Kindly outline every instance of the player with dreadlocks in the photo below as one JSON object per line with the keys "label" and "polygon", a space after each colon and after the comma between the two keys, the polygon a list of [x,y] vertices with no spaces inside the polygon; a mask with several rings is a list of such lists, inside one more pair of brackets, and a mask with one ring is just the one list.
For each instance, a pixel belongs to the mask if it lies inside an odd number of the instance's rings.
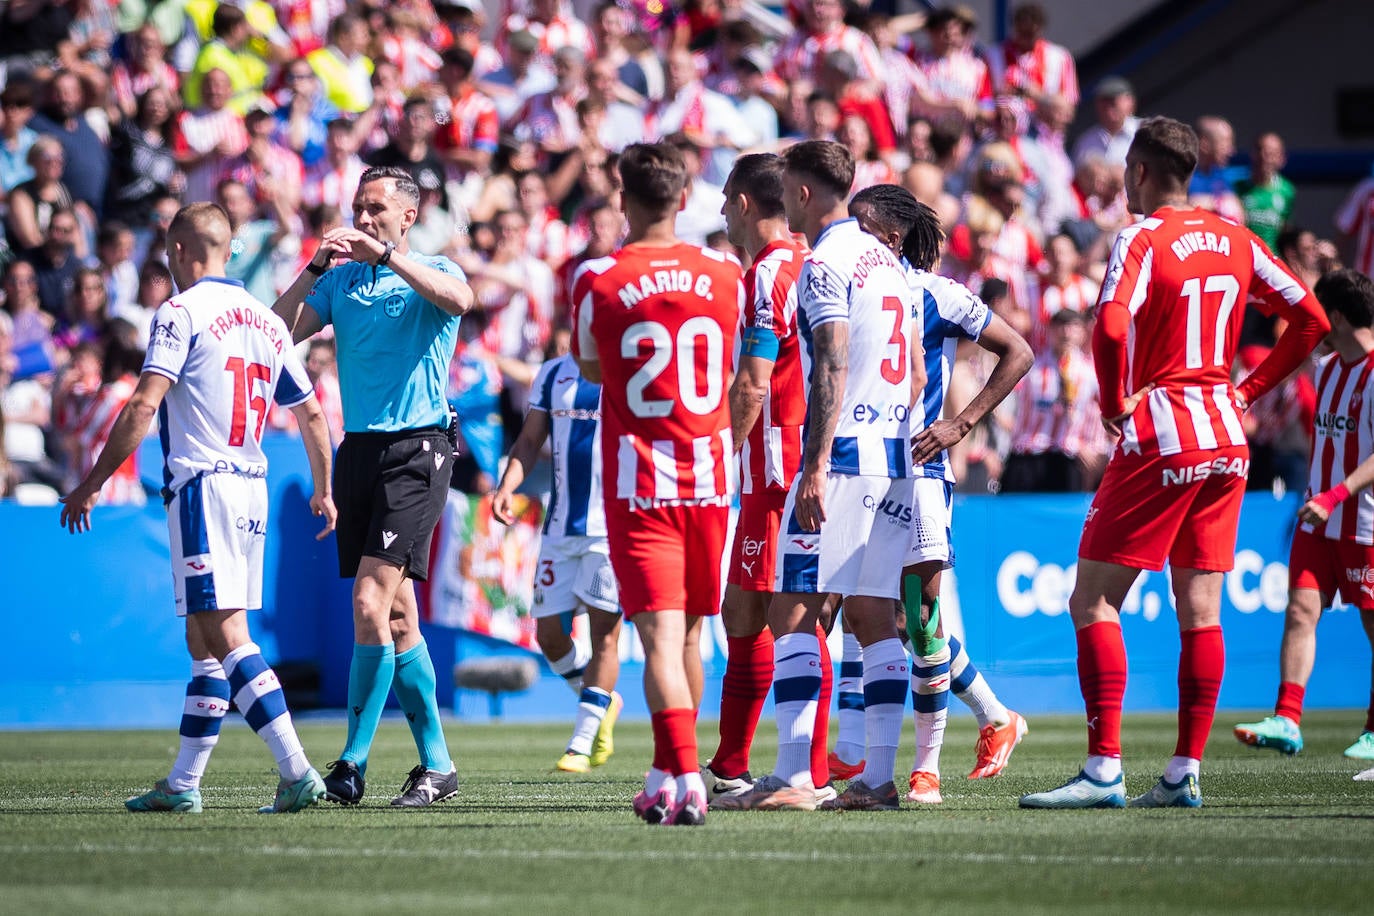
{"label": "player with dreadlocks", "polygon": [[[1025,340],[964,286],[933,273],[944,237],[935,212],[898,185],[876,185],[856,193],[848,208],[861,226],[903,259],[911,286],[924,304],[925,389],[915,395],[911,428],[916,431],[911,452],[918,470],[913,509],[913,538],[903,575],[902,607],[913,660],[911,677],[917,744],[907,800],[920,803],[940,803],[939,763],[950,684],[976,715],[980,729],[976,765],[969,778],[997,776],[1027,729],[1023,718],[1002,705],[955,638],[945,635],[939,611],[940,572],[954,563],[950,537],[951,502],[954,483],[946,452],[1011,393],[1033,362],[1033,352]],[[955,417],[942,419],[943,403],[957,346],[960,339],[971,339],[997,357],[997,364],[981,392]],[[837,756],[853,755],[853,742],[845,742],[843,707]],[[853,638],[845,637],[850,676],[855,670],[848,654]],[[845,668],[842,664],[840,690],[843,698]]]}

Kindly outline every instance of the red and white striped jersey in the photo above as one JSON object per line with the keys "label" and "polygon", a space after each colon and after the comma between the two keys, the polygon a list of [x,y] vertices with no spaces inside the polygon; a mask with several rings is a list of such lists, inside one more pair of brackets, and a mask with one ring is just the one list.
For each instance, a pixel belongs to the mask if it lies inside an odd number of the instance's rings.
{"label": "red and white striped jersey", "polygon": [[572,347],[580,362],[600,362],[603,389],[602,448],[606,499],[632,500],[635,506],[705,502],[717,505],[735,492],[735,466],[727,392],[731,357],[743,307],[743,270],[732,256],[685,243],[665,247],[630,244],[608,257],[585,261],[573,282],[577,327]]}
{"label": "red and white striped jersey", "polygon": [[[195,154],[209,154],[225,143],[228,157],[238,155],[247,148],[249,139],[242,117],[227,107],[217,111],[202,109],[181,112],[177,117],[173,134],[173,150],[178,155]],[[226,159],[212,156],[203,163],[187,170],[187,185],[182,194],[184,200],[214,200],[222,166]]]}
{"label": "red and white striped jersey", "polygon": [[[927,89],[931,94],[944,101],[965,100],[976,102],[981,106],[990,106],[993,98],[993,85],[988,65],[983,58],[969,50],[960,49],[942,57],[935,56],[927,52],[918,52],[913,59],[917,68],[924,77]],[[916,105],[917,113],[929,117],[939,113],[933,109],[928,110],[918,101]]]}
{"label": "red and white striped jersey", "polygon": [[1011,452],[1023,454],[1042,454],[1051,450],[1074,456],[1090,450],[1095,440],[1095,430],[1100,424],[1100,412],[1097,405],[1097,381],[1091,362],[1078,348],[1072,348],[1061,358],[1050,352],[1042,353],[1017,387],[1015,424],[1011,441]]}
{"label": "red and white striped jersey", "polygon": [[[115,421],[135,390],[138,379],[131,374],[101,386],[76,421],[73,434],[80,448],[80,472],[82,476],[88,475],[107,442]],[[100,501],[105,504],[144,504],[145,497],[138,466],[138,453],[136,450],[109,478],[100,490]]]}
{"label": "red and white striped jersey", "polygon": [[797,324],[797,282],[808,251],[802,242],[789,240],[770,243],[760,252],[745,276],[745,302],[741,335],[741,355],[771,359],[774,365],[761,413],[747,437],[741,452],[742,493],[771,488],[786,490],[800,468],[806,408],[806,381],[802,371]]}
{"label": "red and white striped jersey", "polygon": [[432,81],[443,62],[440,55],[421,38],[414,36],[399,37],[392,34],[381,38],[381,56],[397,68],[400,85],[408,92]]}
{"label": "red and white striped jersey", "polygon": [[520,13],[513,14],[506,19],[497,42],[497,49],[505,58],[509,53],[509,37],[517,31],[529,31],[539,42],[536,53],[538,58],[548,62],[559,49],[570,46],[582,51],[586,58],[591,59],[596,55],[595,43],[591,32],[586,25],[571,14],[571,10],[567,10],[555,16],[547,23],[536,21]]}
{"label": "red and white striped jersey", "polygon": [[[1302,285],[1249,230],[1200,209],[1166,207],[1117,234],[1101,292],[1093,345],[1104,412],[1109,417],[1124,397],[1149,385],[1155,386],[1123,425],[1119,446],[1124,453],[1169,455],[1246,443],[1230,377],[1247,302],[1254,299],[1262,310],[1295,320],[1304,312],[1321,316],[1321,310]],[[1112,330],[1124,324],[1124,355]]]}
{"label": "red and white striped jersey", "polygon": [[1050,94],[1064,96],[1072,105],[1077,105],[1080,95],[1075,63],[1071,53],[1061,46],[1040,38],[1028,52],[1019,52],[1010,39],[1004,42],[998,54],[993,55],[993,64],[997,71],[995,80],[999,90],[1006,93],[1020,88],[1040,96]]}
{"label": "red and white striped jersey", "polygon": [[494,153],[498,146],[500,130],[499,117],[494,101],[490,97],[471,86],[466,86],[458,97],[448,98],[448,109],[434,138],[436,148],[442,151],[452,149],[470,149]]}
{"label": "red and white striped jersey", "polygon": [[[1348,365],[1336,354],[1331,354],[1319,364],[1316,376],[1318,398],[1307,497],[1322,492],[1343,481],[1374,452],[1374,353]],[[1317,526],[1303,525],[1303,529],[1331,539],[1351,540],[1363,545],[1374,545],[1374,490],[1367,487],[1336,506],[1325,523]]]}
{"label": "red and white striped jersey", "polygon": [[339,209],[345,225],[352,225],[352,205],[362,175],[369,167],[356,155],[351,155],[348,161],[338,168],[326,158],[320,160],[306,170],[304,183],[301,188],[302,202],[308,206],[328,205]]}
{"label": "red and white striped jersey", "polygon": [[1368,178],[1357,185],[1336,214],[1335,223],[1342,232],[1354,238],[1355,243],[1352,267],[1368,276],[1374,276],[1374,178]]}
{"label": "red and white striped jersey", "polygon": [[861,31],[850,26],[844,26],[825,35],[800,30],[792,34],[776,53],[773,67],[780,78],[789,83],[801,80],[812,81],[816,78],[821,60],[830,52],[840,50],[848,52],[857,62],[859,80],[882,80],[884,76],[880,52],[869,37]]}
{"label": "red and white striped jersey", "polygon": [[1057,285],[1048,278],[1043,280],[1038,307],[1031,311],[1031,345],[1037,352],[1047,344],[1049,323],[1054,314],[1065,309],[1079,313],[1085,313],[1097,303],[1098,287],[1090,279],[1073,273],[1063,285]]}

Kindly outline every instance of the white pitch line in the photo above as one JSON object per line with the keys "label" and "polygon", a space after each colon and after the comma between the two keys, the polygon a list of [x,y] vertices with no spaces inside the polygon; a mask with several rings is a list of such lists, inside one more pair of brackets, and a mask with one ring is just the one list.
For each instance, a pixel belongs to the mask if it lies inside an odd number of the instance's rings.
{"label": "white pitch line", "polygon": [[[1312,856],[1223,856],[1061,855],[944,852],[928,849],[914,855],[910,852],[845,853],[829,849],[801,852],[778,850],[741,850],[721,851],[676,849],[638,850],[633,853],[637,859],[665,860],[788,862],[810,863],[865,862],[910,864],[914,858],[924,861],[1020,866],[1193,867],[1210,865],[1249,868],[1335,867],[1367,869],[1370,861],[1365,857]],[[302,858],[353,856],[367,858],[424,857],[443,860],[536,859],[568,861],[623,860],[624,852],[562,849],[472,849],[454,848],[419,850],[268,845],[242,848],[243,853]],[[166,847],[125,844],[101,844],[82,842],[71,844],[0,844],[0,855],[38,854],[47,855],[97,854],[154,855],[168,852]],[[216,855],[224,851],[220,845],[189,846],[176,844],[176,853]]]}

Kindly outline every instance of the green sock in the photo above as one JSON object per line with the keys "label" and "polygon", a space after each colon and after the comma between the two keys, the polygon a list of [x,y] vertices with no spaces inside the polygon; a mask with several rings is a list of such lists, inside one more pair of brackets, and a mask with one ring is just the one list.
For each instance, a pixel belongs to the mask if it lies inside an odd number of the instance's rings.
{"label": "green sock", "polygon": [[397,665],[393,642],[383,645],[371,645],[355,644],[349,675],[348,698],[348,723],[346,745],[339,759],[356,764],[365,776],[370,747],[375,735]]}
{"label": "green sock", "polygon": [[437,679],[426,641],[422,639],[417,645],[397,656],[393,687],[405,716],[420,754],[421,762],[426,769],[446,773],[454,769],[443,732],[436,696]]}
{"label": "green sock", "polygon": [[934,600],[929,618],[925,625],[921,624],[923,581],[921,577],[914,575],[905,575],[903,579],[903,599],[906,615],[906,627],[913,653],[916,657],[924,657],[936,654],[947,644],[948,637],[935,635],[940,629],[939,599]]}

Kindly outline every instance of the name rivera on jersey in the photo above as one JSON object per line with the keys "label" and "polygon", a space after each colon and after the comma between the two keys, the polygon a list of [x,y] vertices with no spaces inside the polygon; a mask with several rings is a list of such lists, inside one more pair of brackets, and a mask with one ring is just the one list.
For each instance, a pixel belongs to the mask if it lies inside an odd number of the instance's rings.
{"label": "name rivera on jersey", "polygon": [[222,340],[225,334],[235,327],[246,326],[264,335],[273,346],[277,354],[281,354],[285,348],[278,326],[270,320],[270,316],[250,308],[234,307],[226,310],[211,322],[208,329],[217,340]]}
{"label": "name rivera on jersey", "polygon": [[[624,307],[630,308],[649,296],[665,293],[685,293],[690,292],[701,298],[711,301],[711,278],[706,275],[695,276],[689,269],[661,269],[643,274],[636,280],[632,280],[619,289],[619,297]],[[651,267],[663,264],[670,266],[677,264],[677,260],[667,262],[651,262]]]}
{"label": "name rivera on jersey", "polygon": [[1171,250],[1180,261],[1184,261],[1192,254],[1203,251],[1214,252],[1229,256],[1231,252],[1230,238],[1224,235],[1220,236],[1210,232],[1193,231],[1182,235],[1170,245]]}

